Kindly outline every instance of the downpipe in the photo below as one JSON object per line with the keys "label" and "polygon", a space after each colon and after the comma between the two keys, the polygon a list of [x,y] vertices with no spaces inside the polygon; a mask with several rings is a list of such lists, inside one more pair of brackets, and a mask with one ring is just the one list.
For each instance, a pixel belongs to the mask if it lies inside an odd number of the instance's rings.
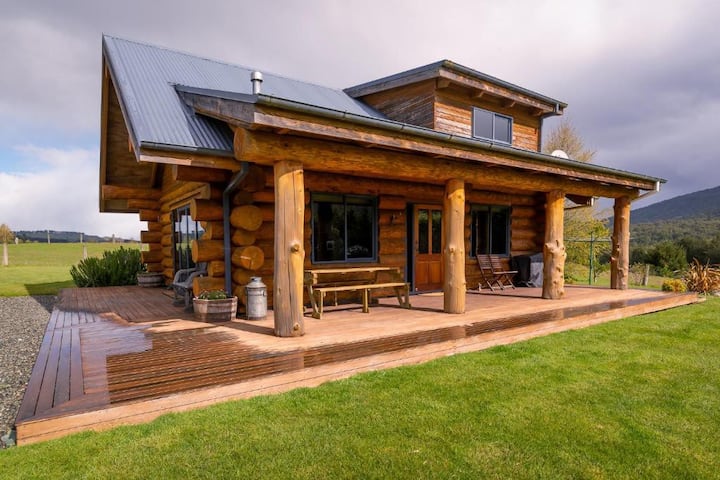
{"label": "downpipe", "polygon": [[232,258],[231,246],[230,223],[230,210],[231,196],[234,191],[247,175],[249,171],[249,163],[244,160],[241,164],[241,168],[231,179],[229,183],[223,192],[222,198],[223,202],[223,214],[224,246],[225,276],[225,289],[228,296],[232,296],[232,277],[231,273],[232,265],[231,256]]}

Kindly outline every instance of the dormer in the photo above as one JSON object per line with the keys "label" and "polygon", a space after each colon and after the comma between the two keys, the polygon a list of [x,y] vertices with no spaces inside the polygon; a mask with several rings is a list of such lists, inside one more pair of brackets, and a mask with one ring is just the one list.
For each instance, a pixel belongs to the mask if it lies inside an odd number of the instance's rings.
{"label": "dormer", "polygon": [[438,62],[346,89],[347,94],[364,102],[381,112],[390,119],[455,135],[479,139],[534,151],[540,151],[542,120],[547,117],[562,114],[567,104],[452,62],[448,60]]}

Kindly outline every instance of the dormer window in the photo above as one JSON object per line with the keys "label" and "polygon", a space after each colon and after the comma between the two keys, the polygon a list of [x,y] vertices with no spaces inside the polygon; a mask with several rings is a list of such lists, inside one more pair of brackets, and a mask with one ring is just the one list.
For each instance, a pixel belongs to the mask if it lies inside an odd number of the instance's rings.
{"label": "dormer window", "polygon": [[512,127],[513,121],[511,117],[474,107],[473,109],[472,128],[473,137],[510,144],[512,143]]}

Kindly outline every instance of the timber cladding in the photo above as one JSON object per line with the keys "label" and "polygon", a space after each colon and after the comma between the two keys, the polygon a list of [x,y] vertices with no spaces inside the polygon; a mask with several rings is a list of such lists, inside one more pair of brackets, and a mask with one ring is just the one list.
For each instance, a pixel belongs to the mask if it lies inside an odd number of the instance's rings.
{"label": "timber cladding", "polygon": [[472,108],[476,107],[509,116],[513,118],[513,133],[512,146],[538,152],[540,144],[539,132],[540,128],[540,117],[530,115],[521,109],[503,106],[502,102],[496,99],[490,99],[485,97],[471,101],[467,96],[449,89],[438,92],[435,99],[434,108],[434,129],[448,133],[472,138]]}

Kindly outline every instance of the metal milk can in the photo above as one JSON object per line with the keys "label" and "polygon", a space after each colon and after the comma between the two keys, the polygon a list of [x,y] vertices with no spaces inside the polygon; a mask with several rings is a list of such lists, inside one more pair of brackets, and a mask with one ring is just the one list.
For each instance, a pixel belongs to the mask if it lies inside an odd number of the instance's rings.
{"label": "metal milk can", "polygon": [[267,287],[262,281],[261,277],[251,277],[251,281],[246,286],[246,291],[247,301],[246,308],[248,320],[256,320],[265,319],[267,314]]}

